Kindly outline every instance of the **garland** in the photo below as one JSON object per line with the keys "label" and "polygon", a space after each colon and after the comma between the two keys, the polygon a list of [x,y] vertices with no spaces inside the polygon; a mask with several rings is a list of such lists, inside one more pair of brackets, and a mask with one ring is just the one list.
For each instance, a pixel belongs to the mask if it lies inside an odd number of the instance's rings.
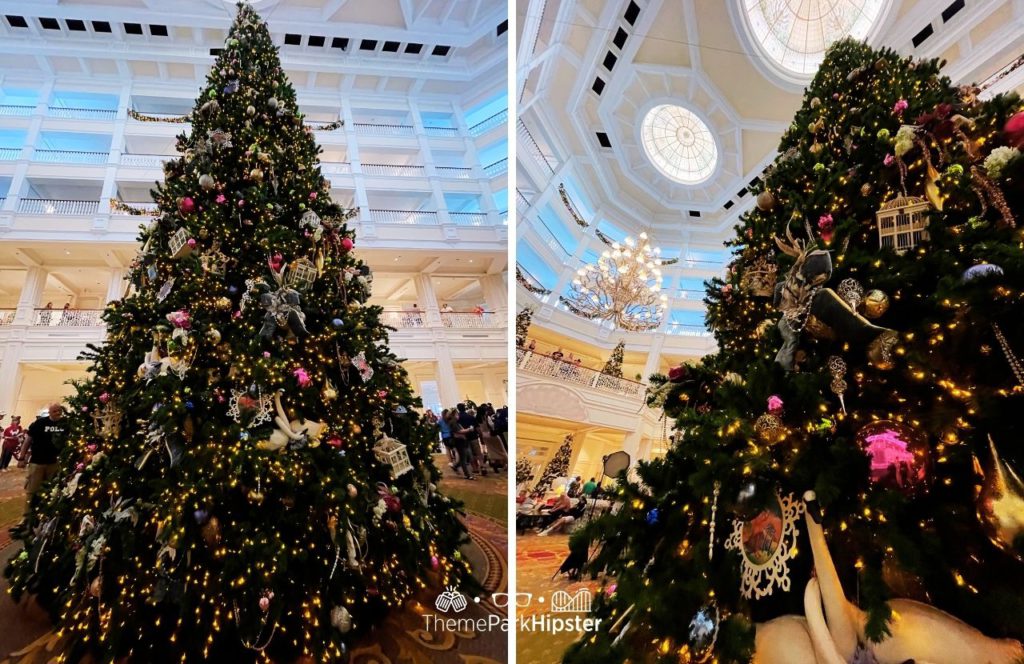
{"label": "garland", "polygon": [[315,125],[309,125],[313,131],[333,131],[338,129],[344,126],[345,122],[341,119],[330,123]]}
{"label": "garland", "polygon": [[128,116],[134,120],[141,122],[153,122],[164,123],[183,124],[191,122],[191,115],[162,117],[151,116],[140,113],[130,108],[127,111]]}
{"label": "garland", "polygon": [[533,284],[522,272],[517,264],[516,271],[516,281],[527,290],[532,293],[543,296],[551,293],[551,291],[542,287]]}
{"label": "garland", "polygon": [[589,225],[582,217],[579,213],[569,197],[566,189],[564,183],[559,183],[558,190],[561,199],[564,205],[573,219],[580,227],[585,228],[589,227]]}
{"label": "garland", "polygon": [[117,199],[112,198],[110,201],[111,210],[135,216],[149,216],[157,214],[159,212],[137,208]]}

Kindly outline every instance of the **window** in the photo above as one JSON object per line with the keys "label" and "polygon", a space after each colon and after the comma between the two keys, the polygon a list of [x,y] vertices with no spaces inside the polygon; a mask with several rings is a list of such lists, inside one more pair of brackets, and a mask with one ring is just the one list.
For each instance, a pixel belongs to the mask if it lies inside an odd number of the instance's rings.
{"label": "window", "polygon": [[645,153],[658,170],[671,179],[682,184],[697,184],[709,178],[717,165],[718,157],[717,145],[708,126],[690,110],[676,105],[665,104],[653,107],[642,120],[641,135]]}

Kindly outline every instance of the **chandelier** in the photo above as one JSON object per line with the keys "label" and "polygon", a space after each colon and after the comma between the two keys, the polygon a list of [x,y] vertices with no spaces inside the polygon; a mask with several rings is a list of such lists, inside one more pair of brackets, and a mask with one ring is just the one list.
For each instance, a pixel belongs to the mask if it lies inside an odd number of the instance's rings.
{"label": "chandelier", "polygon": [[655,329],[660,325],[667,307],[667,296],[660,294],[662,283],[660,248],[652,248],[645,233],[640,233],[638,243],[628,236],[621,245],[617,242],[611,243],[610,249],[603,252],[596,265],[589,264],[578,270],[568,296],[560,299],[572,313],[588,319],[607,320],[620,329],[631,331],[641,331]]}

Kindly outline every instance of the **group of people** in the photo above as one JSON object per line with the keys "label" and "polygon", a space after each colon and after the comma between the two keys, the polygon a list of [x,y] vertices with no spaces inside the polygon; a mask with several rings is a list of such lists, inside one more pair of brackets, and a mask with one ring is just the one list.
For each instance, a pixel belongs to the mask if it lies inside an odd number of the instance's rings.
{"label": "group of people", "polygon": [[583,516],[590,501],[599,497],[601,488],[593,476],[584,484],[581,477],[577,475],[567,481],[564,491],[560,492],[550,504],[545,503],[543,491],[530,493],[526,488],[521,489],[517,497],[517,530],[523,531],[533,527],[542,536],[569,531],[573,524]]}
{"label": "group of people", "polygon": [[27,467],[26,482],[26,516],[33,496],[45,481],[56,475],[58,468],[58,456],[65,443],[68,429],[63,407],[57,403],[52,404],[31,423],[27,429],[21,426],[21,417],[17,415],[12,416],[11,423],[3,429],[2,454],[0,458],[0,472],[8,471],[12,460],[17,460],[18,467]]}
{"label": "group of people", "polygon": [[472,404],[460,403],[454,408],[443,410],[438,420],[441,442],[450,460],[449,466],[456,472],[461,472],[466,479],[475,480],[477,474],[487,476],[489,467],[497,475],[507,467],[508,406],[495,409],[491,404],[486,403],[474,408]]}

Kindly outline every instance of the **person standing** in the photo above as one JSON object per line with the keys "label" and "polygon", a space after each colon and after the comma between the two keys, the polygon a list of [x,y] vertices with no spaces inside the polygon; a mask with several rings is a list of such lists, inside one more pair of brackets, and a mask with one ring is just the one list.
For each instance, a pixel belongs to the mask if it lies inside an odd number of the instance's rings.
{"label": "person standing", "polygon": [[[459,424],[464,433],[465,439],[472,455],[471,463],[475,471],[485,476],[488,475],[483,457],[483,451],[480,445],[480,434],[477,426],[475,410],[467,409],[466,403],[459,403],[457,406]],[[460,457],[462,453],[462,449],[460,448]]]}
{"label": "person standing", "polygon": [[582,492],[584,496],[590,497],[593,495],[597,487],[597,484],[594,477],[592,477],[583,485]]}
{"label": "person standing", "polygon": [[62,406],[56,402],[49,406],[47,416],[39,418],[28,427],[26,442],[32,454],[28,469],[26,484],[27,497],[25,515],[28,519],[32,498],[45,481],[55,476],[58,470],[58,455],[64,444],[68,429]]}
{"label": "person standing", "polygon": [[12,417],[11,424],[3,430],[2,453],[0,456],[0,471],[6,471],[11,461],[21,444],[24,433],[20,416],[16,415]]}
{"label": "person standing", "polygon": [[40,321],[41,325],[49,325],[51,321],[53,305],[52,301],[46,304],[43,311],[40,316]]}
{"label": "person standing", "polygon": [[[454,410],[450,412],[450,428],[452,435],[452,443],[454,444],[458,457],[456,463],[451,464],[452,469],[457,471],[461,469],[466,479],[473,480],[476,478],[470,473],[470,462],[472,458],[471,445],[467,437],[472,430],[462,425],[459,412]],[[464,409],[465,405],[461,403],[457,405],[459,409]]]}

